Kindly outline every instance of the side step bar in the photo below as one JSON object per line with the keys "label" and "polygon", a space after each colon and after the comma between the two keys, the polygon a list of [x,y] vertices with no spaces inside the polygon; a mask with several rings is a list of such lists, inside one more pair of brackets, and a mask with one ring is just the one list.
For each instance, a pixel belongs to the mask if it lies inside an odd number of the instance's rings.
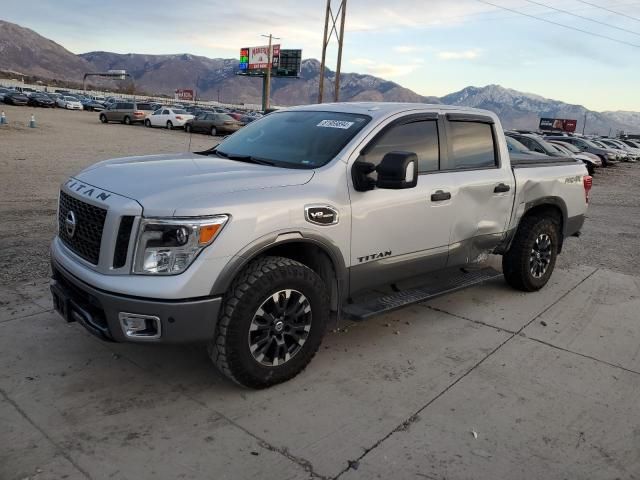
{"label": "side step bar", "polygon": [[454,274],[450,274],[444,279],[435,281],[418,288],[412,288],[388,295],[378,297],[359,303],[345,305],[342,310],[346,317],[355,321],[362,321],[376,315],[386,313],[416,303],[432,299],[450,293],[502,277],[502,273],[489,267],[467,272],[461,270]]}

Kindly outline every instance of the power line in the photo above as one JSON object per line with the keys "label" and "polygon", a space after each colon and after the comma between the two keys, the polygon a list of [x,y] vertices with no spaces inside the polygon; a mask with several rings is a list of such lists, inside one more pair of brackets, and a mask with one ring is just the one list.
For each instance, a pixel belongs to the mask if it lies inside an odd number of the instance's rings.
{"label": "power line", "polygon": [[640,18],[632,16],[627,14],[621,13],[599,5],[589,2],[581,0],[575,0],[578,1],[584,4],[600,9],[634,20],[640,22]]}
{"label": "power line", "polygon": [[585,20],[589,21],[612,28],[628,33],[640,36],[640,33],[620,27],[604,22],[581,15],[572,12],[567,10],[561,9],[542,3],[532,0],[524,0],[529,3],[540,6],[559,12],[566,14]]}
{"label": "power line", "polygon": [[532,15],[507,7],[495,4],[485,0],[475,0],[481,3],[485,4],[530,18],[565,28],[612,41],[634,47],[640,48],[640,44],[637,44],[621,40],[615,38],[585,30],[557,22]]}

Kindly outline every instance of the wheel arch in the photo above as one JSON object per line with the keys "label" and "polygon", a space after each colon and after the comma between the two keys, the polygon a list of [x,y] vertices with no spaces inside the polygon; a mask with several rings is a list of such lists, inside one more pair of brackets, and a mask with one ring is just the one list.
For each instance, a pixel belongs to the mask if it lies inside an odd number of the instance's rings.
{"label": "wheel arch", "polygon": [[323,280],[328,287],[332,310],[338,310],[342,300],[347,297],[348,279],[348,271],[345,265],[340,249],[330,241],[313,231],[280,232],[266,235],[248,245],[235,255],[224,268],[215,281],[211,291],[212,295],[221,295],[227,292],[235,278],[252,261],[263,256],[278,256],[288,258],[299,262],[315,271]]}
{"label": "wheel arch", "polygon": [[517,231],[521,224],[523,219],[529,217],[536,215],[543,216],[553,216],[558,222],[559,243],[558,248],[558,253],[561,253],[566,231],[568,216],[568,212],[566,204],[562,198],[554,196],[540,198],[525,204],[524,212],[518,221],[518,225],[510,231],[508,237],[501,247],[497,248],[495,253],[503,253],[509,250]]}

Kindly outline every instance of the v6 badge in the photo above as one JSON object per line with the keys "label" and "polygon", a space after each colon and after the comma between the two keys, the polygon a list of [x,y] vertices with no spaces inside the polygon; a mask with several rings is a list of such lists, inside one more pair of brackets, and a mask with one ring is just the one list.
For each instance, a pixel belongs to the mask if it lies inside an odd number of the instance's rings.
{"label": "v6 badge", "polygon": [[332,207],[327,205],[309,205],[305,207],[305,219],[309,222],[315,224],[324,226],[337,224],[339,219],[338,211]]}

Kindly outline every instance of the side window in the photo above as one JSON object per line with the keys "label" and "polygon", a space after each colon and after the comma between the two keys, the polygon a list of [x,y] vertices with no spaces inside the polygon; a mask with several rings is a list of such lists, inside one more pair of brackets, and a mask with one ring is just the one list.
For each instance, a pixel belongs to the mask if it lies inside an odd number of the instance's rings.
{"label": "side window", "polygon": [[453,121],[449,122],[449,130],[448,139],[450,147],[452,165],[454,169],[485,168],[497,167],[497,157],[495,149],[493,133],[491,125],[486,123]]}
{"label": "side window", "polygon": [[167,115],[169,114],[169,110],[165,110],[167,109],[164,110],[160,113],[163,115]]}
{"label": "side window", "polygon": [[419,173],[437,171],[439,167],[439,143],[437,122],[433,120],[421,120],[395,126],[390,128],[377,138],[365,148],[361,157],[362,161],[378,165],[386,154],[393,151],[406,151],[416,153],[419,162],[418,169]]}

